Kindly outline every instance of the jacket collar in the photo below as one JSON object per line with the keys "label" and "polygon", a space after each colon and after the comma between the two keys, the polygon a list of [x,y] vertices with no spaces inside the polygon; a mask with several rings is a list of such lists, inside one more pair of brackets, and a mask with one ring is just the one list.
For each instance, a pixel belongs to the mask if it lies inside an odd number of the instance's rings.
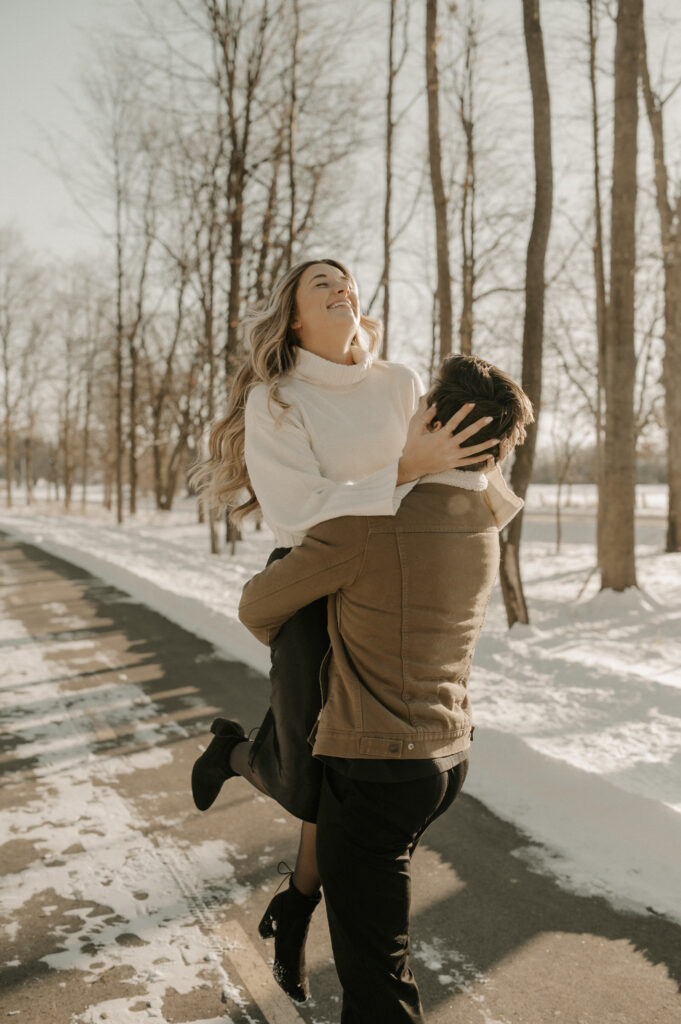
{"label": "jacket collar", "polygon": [[487,489],[488,485],[487,475],[480,471],[473,471],[457,469],[450,469],[440,473],[427,475],[419,478],[419,483],[435,483],[444,484],[472,491],[483,491]]}

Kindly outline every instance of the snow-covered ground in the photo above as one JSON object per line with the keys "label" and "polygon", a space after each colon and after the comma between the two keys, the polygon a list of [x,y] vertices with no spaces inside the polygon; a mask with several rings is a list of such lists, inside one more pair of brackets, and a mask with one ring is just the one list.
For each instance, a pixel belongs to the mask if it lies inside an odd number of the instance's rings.
{"label": "snow-covered ground", "polygon": [[[550,870],[574,890],[604,895],[620,906],[651,910],[681,920],[681,555],[664,555],[664,490],[650,487],[638,507],[645,517],[659,520],[638,529],[637,561],[640,590],[620,594],[598,593],[588,495],[582,495],[582,512],[564,522],[561,553],[556,555],[552,522],[526,518],[522,566],[533,624],[508,631],[497,587],[474,661],[470,689],[477,726],[467,791],[538,841],[531,855],[537,870]],[[235,555],[209,555],[206,528],[197,523],[194,502],[186,501],[170,514],[144,510],[120,528],[100,506],[89,505],[87,515],[64,515],[47,503],[0,513],[0,528],[50,551],[115,584],[224,651],[265,672],[269,654],[237,623],[236,610],[242,583],[263,566],[273,541],[267,530],[248,530]],[[529,510],[550,510],[555,498],[549,484],[529,494]]]}

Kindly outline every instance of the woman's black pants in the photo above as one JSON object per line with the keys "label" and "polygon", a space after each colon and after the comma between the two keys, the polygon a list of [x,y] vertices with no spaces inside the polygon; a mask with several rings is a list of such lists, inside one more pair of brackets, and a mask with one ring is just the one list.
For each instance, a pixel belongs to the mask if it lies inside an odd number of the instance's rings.
{"label": "woman's black pants", "polygon": [[342,1024],[423,1024],[424,1018],[417,987],[409,966],[410,858],[425,829],[450,806],[462,787],[469,762],[465,761],[446,772],[407,782],[382,783],[355,781],[325,766],[317,822],[317,858],[321,877],[336,968],[343,989]]}
{"label": "woman's black pants", "polygon": [[[282,627],[271,646],[270,707],[253,742],[249,757],[250,766],[271,796],[293,815],[305,821],[316,822],[321,782],[321,764],[313,758],[308,738],[321,709],[320,667],[329,645],[327,626],[327,598],[324,597],[299,610]],[[267,565],[287,554],[291,548],[277,548],[270,555]]]}

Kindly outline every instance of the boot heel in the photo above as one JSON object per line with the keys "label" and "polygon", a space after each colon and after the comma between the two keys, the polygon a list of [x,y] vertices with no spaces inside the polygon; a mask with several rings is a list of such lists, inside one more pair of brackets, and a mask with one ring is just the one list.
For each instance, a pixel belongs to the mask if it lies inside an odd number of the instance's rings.
{"label": "boot heel", "polygon": [[262,939],[272,938],[275,935],[274,920],[269,910],[267,910],[263,916],[258,926],[258,931]]}

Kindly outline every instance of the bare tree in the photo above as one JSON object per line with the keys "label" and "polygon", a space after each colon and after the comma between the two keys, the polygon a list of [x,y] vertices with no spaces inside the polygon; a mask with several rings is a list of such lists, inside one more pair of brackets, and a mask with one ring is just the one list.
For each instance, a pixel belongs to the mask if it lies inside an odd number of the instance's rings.
{"label": "bare tree", "polygon": [[[525,314],[523,338],[522,386],[532,402],[535,412],[535,422],[528,427],[526,441],[516,452],[511,475],[511,483],[516,493],[524,499],[530,482],[536,445],[541,398],[545,284],[545,264],[552,213],[553,182],[550,103],[540,15],[539,0],[523,0],[523,19],[533,110],[534,161],[536,185],[533,223],[527,251],[525,293]],[[521,580],[519,554],[523,517],[522,509],[502,533],[500,579],[509,627],[517,621],[528,623],[529,617]]]}
{"label": "bare tree", "polygon": [[[203,0],[214,45],[216,83],[223,106],[228,158],[226,196],[228,209],[230,278],[227,309],[227,328],[224,356],[227,383],[231,380],[238,342],[237,334],[242,298],[243,229],[245,194],[250,175],[249,152],[255,107],[265,59],[271,40],[272,30],[268,0],[261,0],[255,5],[244,0],[222,6],[215,0]],[[289,127],[289,165],[292,170],[295,117],[295,97],[292,97]]]}
{"label": "bare tree", "polygon": [[[126,439],[125,435],[124,408],[127,392],[130,421],[136,418],[136,336],[141,323],[147,267],[149,238],[146,231],[142,232],[142,243],[135,219],[139,197],[134,193],[141,160],[149,152],[144,139],[146,112],[143,93],[146,69],[139,53],[132,49],[124,50],[119,43],[106,41],[96,48],[98,58],[95,69],[83,77],[83,87],[87,105],[82,117],[96,144],[88,162],[83,164],[81,187],[107,205],[111,224],[98,225],[112,245],[115,283],[115,316],[113,338],[116,515],[119,523],[123,522]],[[135,508],[134,442],[128,468],[132,476],[131,503]],[[126,354],[132,358],[133,372],[132,387],[126,388]],[[134,435],[134,422],[128,422],[128,443]]]}
{"label": "bare tree", "polygon": [[478,41],[478,26],[474,2],[466,7],[463,30],[464,36],[463,69],[458,90],[459,117],[465,140],[465,168],[461,200],[460,221],[462,281],[462,305],[460,319],[460,347],[463,354],[471,354],[473,345],[473,311],[476,276],[476,255],[475,251],[476,233],[476,173],[474,85],[474,75]]}
{"label": "bare tree", "polygon": [[426,0],[426,71],[428,106],[428,130],[429,162],[436,229],[437,291],[439,331],[439,356],[441,360],[452,351],[453,327],[447,198],[443,179],[439,108],[439,82],[437,52],[439,42],[437,21],[438,9],[438,0]]}
{"label": "bare tree", "polygon": [[24,477],[26,492],[26,503],[30,505],[33,499],[34,469],[33,457],[39,416],[46,397],[45,383],[48,376],[48,344],[52,329],[52,311],[42,303],[39,308],[34,310],[26,343],[21,353],[20,372],[24,398],[22,405],[21,433],[23,440]]}
{"label": "bare tree", "polygon": [[604,511],[601,588],[619,590],[636,585],[634,524],[635,488],[634,388],[636,365],[634,338],[634,290],[636,259],[635,221],[637,188],[638,79],[641,44],[642,0],[619,0],[615,56],[615,110],[610,248],[610,294],[607,319],[605,392],[606,402],[603,485],[604,489]]}
{"label": "bare tree", "polygon": [[396,52],[396,33],[398,0],[390,0],[388,43],[387,85],[385,115],[386,120],[385,135],[385,187],[383,229],[383,267],[379,284],[383,294],[383,308],[382,312],[383,332],[381,356],[387,360],[389,351],[391,250],[393,244],[391,218],[391,211],[393,187],[393,150],[396,121],[394,111],[394,101],[395,81],[405,61],[408,47],[407,30],[409,15],[409,3],[405,5],[403,13],[403,34],[401,50],[399,57]]}
{"label": "bare tree", "polygon": [[17,233],[9,228],[1,228],[0,233],[0,368],[2,372],[2,385],[3,435],[5,454],[5,469],[6,505],[11,508],[13,501],[13,486],[15,471],[17,421],[25,394],[26,376],[21,371],[22,362],[31,346],[31,336],[34,332],[30,324],[30,311],[38,292],[39,272],[33,264]]}
{"label": "bare tree", "polygon": [[601,566],[605,513],[604,504],[601,498],[605,493],[603,474],[604,463],[603,448],[603,420],[607,310],[607,295],[605,274],[603,221],[601,189],[600,142],[600,125],[597,84],[597,58],[598,24],[594,0],[588,0],[589,73],[593,158],[594,208],[594,230],[593,253],[596,308],[597,362],[595,425],[596,447],[596,477],[598,485],[599,504],[597,519],[597,564]]}
{"label": "bare tree", "polygon": [[85,512],[90,475],[93,417],[93,410],[95,402],[95,389],[102,353],[106,353],[109,346],[109,325],[107,321],[107,297],[93,281],[87,281],[88,294],[85,304],[85,330],[80,362],[80,370],[82,414],[82,437],[80,470],[81,478],[81,510]]}
{"label": "bare tree", "polygon": [[[126,330],[129,367],[128,410],[129,512],[134,515],[137,510],[138,463],[138,366],[141,342],[145,323],[145,305],[151,252],[157,233],[157,220],[158,216],[156,190],[158,170],[163,147],[156,133],[146,128],[142,128],[139,135],[139,145],[142,155],[145,186],[139,200],[142,225],[138,232],[138,251],[134,276],[131,286],[130,300],[132,305]],[[133,202],[138,197],[131,197]]]}
{"label": "bare tree", "polygon": [[681,379],[681,196],[673,203],[669,200],[670,186],[664,134],[664,107],[675,88],[663,99],[653,90],[649,70],[645,32],[642,20],[640,73],[645,104],[653,139],[656,196],[660,225],[664,271],[664,337],[665,347],[663,379],[665,398],[665,415],[667,447],[668,513],[666,551],[681,551],[681,390],[679,386]]}
{"label": "bare tree", "polygon": [[298,113],[298,86],[300,37],[301,33],[300,20],[299,0],[292,0],[292,17],[293,21],[292,32],[289,109],[287,139],[288,171],[290,206],[288,241],[286,249],[286,262],[290,265],[293,258],[293,251],[297,229],[297,201],[296,146],[296,132]]}

